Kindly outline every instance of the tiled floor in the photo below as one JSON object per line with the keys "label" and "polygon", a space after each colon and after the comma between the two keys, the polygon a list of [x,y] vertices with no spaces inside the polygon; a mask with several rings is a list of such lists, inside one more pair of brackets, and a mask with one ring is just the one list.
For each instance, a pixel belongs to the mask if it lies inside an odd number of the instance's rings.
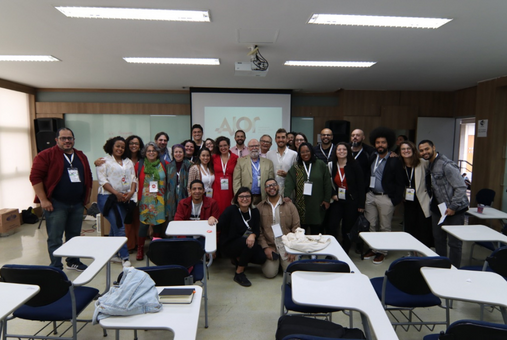
{"label": "tiled floor", "polygon": [[[202,306],[197,335],[197,339],[273,339],[280,311],[280,297],[281,275],[273,279],[264,279],[259,266],[250,266],[246,273],[253,286],[245,289],[233,281],[234,268],[227,259],[217,259],[211,267],[209,283],[209,329],[204,329],[204,308]],[[38,264],[45,265],[49,263],[46,247],[46,233],[44,224],[39,231],[36,225],[25,225],[21,226],[20,231],[8,237],[0,238],[0,266],[7,263],[18,264]],[[392,260],[407,254],[400,252],[390,252],[385,262],[376,266],[369,260],[361,261],[359,255],[352,252],[351,256],[361,271],[370,277],[382,276]],[[479,320],[479,305],[456,301],[451,312],[451,321],[467,318]],[[78,338],[85,340],[102,338],[102,330],[100,326],[87,325],[79,334]],[[9,330],[27,332],[36,330],[39,324],[16,320],[9,323]],[[139,339],[172,339],[172,333],[163,331],[139,331]],[[398,327],[397,333],[400,339],[407,340],[421,339],[430,331],[423,329],[420,333],[411,328],[408,333]],[[422,316],[434,318],[439,316],[444,317],[444,309],[433,308],[421,312]],[[89,284],[102,290],[105,283],[105,269]],[[83,225],[83,234],[89,236],[97,236],[92,226],[94,222],[86,221]],[[485,314],[485,320],[492,322],[503,322],[498,311]],[[348,325],[348,318],[341,313],[335,313],[332,320],[344,325]],[[118,264],[112,264],[113,279],[120,273],[122,267]],[[120,339],[133,339],[133,331],[122,331]],[[94,308],[91,304],[80,317],[91,317]],[[130,256],[134,266],[144,266],[145,262],[137,262],[134,255]],[[354,326],[361,327],[358,313],[354,313]],[[66,270],[67,274],[71,279],[77,277],[78,272]],[[469,247],[465,244],[463,257],[467,260]],[[399,222],[393,221],[393,227],[401,228]],[[445,329],[441,326],[435,329],[438,331]],[[114,334],[110,332],[108,338],[113,338]],[[485,257],[487,253],[476,253]],[[84,263],[89,263],[88,259],[83,259]]]}

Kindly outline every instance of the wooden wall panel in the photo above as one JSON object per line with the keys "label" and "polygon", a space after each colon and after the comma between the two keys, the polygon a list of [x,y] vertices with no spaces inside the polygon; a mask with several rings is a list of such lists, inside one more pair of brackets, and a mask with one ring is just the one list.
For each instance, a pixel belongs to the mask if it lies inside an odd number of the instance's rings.
{"label": "wooden wall panel", "polygon": [[381,108],[381,124],[385,126],[389,127],[393,129],[402,129],[413,130],[417,128],[418,107],[401,106],[385,106]]}
{"label": "wooden wall panel", "polygon": [[153,115],[190,115],[190,104],[154,104],[132,103],[83,103],[61,102],[36,102],[36,109],[37,115],[42,114],[54,114],[77,113],[100,114],[130,114]]}
{"label": "wooden wall panel", "polygon": [[360,129],[364,132],[367,139],[367,143],[369,144],[368,137],[370,132],[374,129],[382,124],[381,117],[379,116],[344,116],[344,120],[350,121],[351,125],[351,132],[356,129]]}
{"label": "wooden wall panel", "polygon": [[455,95],[453,99],[453,107],[454,117],[474,117],[476,113],[477,97],[477,86],[461,90],[455,92]]}
{"label": "wooden wall panel", "polygon": [[6,80],[2,79],[0,79],[0,87],[11,90],[25,93],[33,95],[37,94],[36,93],[36,89],[32,87],[21,84]]}
{"label": "wooden wall panel", "polygon": [[[489,81],[479,83],[477,87],[476,108],[475,112],[476,122],[483,119],[488,119],[488,126],[487,137],[476,137],[474,144],[474,156],[473,161],[474,167],[472,183],[472,197],[474,197],[478,190],[482,188],[489,188],[496,191],[496,197],[493,205],[496,209],[501,207],[503,190],[505,190],[507,183],[503,183],[505,168],[505,157],[507,142],[507,76]],[[475,200],[472,198],[472,205],[475,205]]]}

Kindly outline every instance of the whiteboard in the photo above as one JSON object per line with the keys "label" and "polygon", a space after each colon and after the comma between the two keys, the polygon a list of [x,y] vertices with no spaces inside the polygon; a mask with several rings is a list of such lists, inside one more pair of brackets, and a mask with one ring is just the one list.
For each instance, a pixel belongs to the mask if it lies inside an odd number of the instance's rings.
{"label": "whiteboard", "polygon": [[103,146],[108,138],[120,136],[126,138],[131,135],[136,135],[140,136],[145,144],[153,139],[158,132],[166,132],[170,138],[168,145],[169,147],[190,138],[191,134],[190,129],[190,116],[184,115],[128,115],[106,114],[65,114],[65,126],[72,130],[75,136],[75,148],[84,152],[88,158],[91,166],[93,175],[95,180],[96,175],[93,163],[97,158],[104,156]]}

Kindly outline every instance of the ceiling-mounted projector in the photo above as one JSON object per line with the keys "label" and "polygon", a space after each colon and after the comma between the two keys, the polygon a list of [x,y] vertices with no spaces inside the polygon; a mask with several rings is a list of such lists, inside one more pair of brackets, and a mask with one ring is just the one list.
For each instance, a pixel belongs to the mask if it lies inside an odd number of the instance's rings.
{"label": "ceiling-mounted projector", "polygon": [[269,69],[263,70],[258,70],[256,65],[252,62],[251,61],[247,62],[235,62],[235,75],[238,76],[262,77],[265,77],[267,74]]}

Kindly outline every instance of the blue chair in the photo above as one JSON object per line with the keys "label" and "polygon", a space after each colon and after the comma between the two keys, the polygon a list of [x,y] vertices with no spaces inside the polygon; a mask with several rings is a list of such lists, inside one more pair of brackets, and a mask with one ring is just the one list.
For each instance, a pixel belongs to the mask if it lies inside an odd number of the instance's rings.
{"label": "blue chair", "polygon": [[346,328],[332,322],[318,319],[309,318],[297,315],[284,315],[279,318],[275,339],[278,340],[322,340],[345,339],[365,339],[364,333],[360,329],[354,328]]}
{"label": "blue chair", "polygon": [[507,339],[507,325],[471,320],[459,320],[450,325],[444,334],[443,330],[440,334],[431,334],[424,337],[423,340],[476,340],[480,339],[491,340],[503,340]]}
{"label": "blue chair", "polygon": [[[386,272],[384,277],[378,277],[370,280],[385,310],[396,320],[392,323],[395,329],[399,325],[406,331],[413,325],[419,332],[424,324],[431,332],[437,324],[442,324],[449,325],[449,303],[447,302],[444,308],[446,309],[446,321],[423,321],[414,311],[415,308],[420,307],[426,308],[436,306],[442,306],[440,298],[431,293],[431,291],[420,272],[420,268],[425,267],[451,268],[451,264],[449,259],[445,257],[404,257],[394,261]],[[397,319],[399,314],[405,321]]]}
{"label": "blue chair", "polygon": [[292,298],[292,291],[290,281],[290,276],[293,272],[300,271],[331,272],[341,272],[350,273],[350,269],[348,264],[344,262],[336,260],[312,259],[308,260],[304,260],[296,261],[288,265],[283,276],[281,300],[281,316],[289,314],[290,311],[301,313],[303,313],[299,315],[323,316],[331,322],[332,314],[334,312],[340,311],[340,309],[308,306],[299,305],[294,302]]}
{"label": "blue chair", "polygon": [[[29,265],[4,265],[0,270],[0,277],[3,282],[38,285],[40,289],[39,293],[32,298],[22,306],[13,312],[13,317],[4,321],[3,338],[9,337],[26,338],[34,338],[34,335],[28,335],[8,334],[7,327],[8,321],[17,318],[34,321],[46,321],[49,323],[44,328],[53,323],[53,331],[46,336],[36,335],[40,339],[69,339],[77,340],[77,322],[85,322],[85,325],[79,329],[83,329],[90,320],[78,320],[77,317],[98,295],[98,289],[82,286],[74,286],[63,271],[54,267]],[[71,322],[71,326],[66,329],[62,335],[58,334],[58,328],[66,321]],[[73,331],[71,337],[60,337],[69,330]]]}
{"label": "blue chair", "polygon": [[150,261],[158,266],[173,265],[181,265],[189,271],[191,278],[185,282],[192,284],[199,281],[202,282],[204,291],[203,295],[205,304],[205,328],[208,328],[208,304],[207,283],[208,273],[206,263],[206,255],[202,243],[195,239],[191,238],[174,238],[170,239],[163,239],[152,241],[149,246],[147,254],[147,267]]}

